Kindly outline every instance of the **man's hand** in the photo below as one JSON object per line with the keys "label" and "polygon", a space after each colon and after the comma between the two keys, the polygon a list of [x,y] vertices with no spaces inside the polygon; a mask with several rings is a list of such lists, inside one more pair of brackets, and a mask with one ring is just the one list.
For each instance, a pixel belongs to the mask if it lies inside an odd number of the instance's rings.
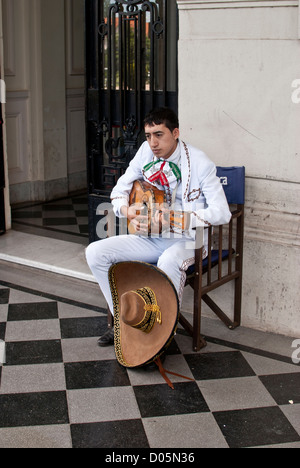
{"label": "man's hand", "polygon": [[[151,220],[150,233],[155,235],[171,231],[181,233],[187,229],[189,225],[189,213],[185,212],[169,210],[171,209],[163,204],[157,206],[153,211]],[[131,233],[137,233],[143,235],[149,235],[149,219],[150,213],[147,212],[147,207],[139,202],[128,207],[124,206],[121,209],[121,214],[129,220],[131,229]]]}
{"label": "man's hand", "polygon": [[131,207],[123,206],[121,208],[121,214],[127,218],[135,231],[141,234],[147,234],[148,236],[148,215],[141,214],[143,211],[145,207],[142,203],[137,203],[130,206]]}
{"label": "man's hand", "polygon": [[170,210],[162,205],[159,208],[154,211],[154,215],[151,220],[151,232],[155,233],[155,234],[164,232],[170,230]]}
{"label": "man's hand", "polygon": [[190,220],[190,214],[187,212],[170,210],[170,208],[163,205],[161,205],[158,211],[157,209],[151,221],[151,232],[158,232],[162,233],[171,231],[172,232],[182,233],[189,228]]}

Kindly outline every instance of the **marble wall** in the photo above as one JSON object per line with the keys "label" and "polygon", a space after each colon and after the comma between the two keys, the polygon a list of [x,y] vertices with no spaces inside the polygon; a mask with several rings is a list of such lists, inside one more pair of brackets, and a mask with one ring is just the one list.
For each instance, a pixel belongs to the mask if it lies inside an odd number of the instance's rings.
{"label": "marble wall", "polygon": [[[299,0],[269,1],[198,1],[178,0],[180,29],[179,40],[179,107],[182,137],[204,150],[217,164],[223,166],[242,165],[246,167],[246,198],[243,324],[254,328],[300,336],[299,301],[300,270],[299,266],[300,230],[300,196],[300,104],[297,98],[297,81],[300,77]],[[223,302],[226,296],[221,291],[218,296]]]}
{"label": "marble wall", "polygon": [[3,0],[4,53],[5,79],[7,87],[7,101],[6,112],[11,203],[47,200],[67,195],[69,191],[86,188],[85,113],[84,82],[84,0],[7,0]]}

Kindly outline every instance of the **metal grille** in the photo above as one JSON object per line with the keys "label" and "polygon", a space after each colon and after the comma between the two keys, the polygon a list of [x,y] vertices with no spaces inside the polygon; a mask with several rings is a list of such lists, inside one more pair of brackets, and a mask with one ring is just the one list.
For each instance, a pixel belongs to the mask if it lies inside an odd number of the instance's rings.
{"label": "metal grille", "polygon": [[177,111],[177,55],[178,21],[177,6],[175,0],[119,0],[86,0],[86,59],[87,81],[87,125],[90,241],[97,240],[96,225],[99,218],[95,210],[100,203],[109,201],[109,196],[119,177],[123,174],[144,138],[142,121],[146,113],[156,106],[168,106]]}

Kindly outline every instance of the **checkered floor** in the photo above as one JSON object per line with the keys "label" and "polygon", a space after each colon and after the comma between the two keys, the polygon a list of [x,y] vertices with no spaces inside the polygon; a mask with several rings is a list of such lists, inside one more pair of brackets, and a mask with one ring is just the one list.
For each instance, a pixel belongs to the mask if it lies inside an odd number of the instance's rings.
{"label": "checkered floor", "polygon": [[13,229],[24,232],[41,236],[54,238],[88,245],[88,206],[87,195],[83,194],[64,199],[41,204],[36,204],[20,208],[16,208],[12,210]]}
{"label": "checkered floor", "polygon": [[[150,448],[254,447],[258,446],[281,447],[300,447],[300,366],[292,364],[291,358],[207,336],[208,347],[197,355],[191,352],[191,340],[183,331],[179,331],[168,352],[164,365],[166,369],[191,377],[193,382],[172,376],[174,391],[167,386],[158,371],[123,369],[116,361],[113,348],[98,348],[97,339],[106,328],[105,311],[97,307],[5,282],[2,274],[0,284],[0,339],[6,343],[6,364],[0,367],[0,447],[57,447]],[[233,341],[236,332],[231,332]]]}

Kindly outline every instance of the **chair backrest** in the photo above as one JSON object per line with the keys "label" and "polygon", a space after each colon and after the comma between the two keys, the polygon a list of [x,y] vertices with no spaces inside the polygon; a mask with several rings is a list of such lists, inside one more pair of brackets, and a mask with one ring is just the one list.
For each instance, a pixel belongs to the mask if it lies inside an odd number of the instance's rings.
{"label": "chair backrest", "polygon": [[[201,289],[204,294],[231,280],[242,276],[243,248],[244,224],[245,183],[245,167],[217,167],[217,174],[223,186],[229,205],[237,205],[231,208],[232,216],[228,226],[212,226],[208,227],[208,256],[203,261],[203,246],[201,249],[197,248],[195,253],[196,257],[195,267],[196,275],[200,276],[204,273],[207,273],[207,285]],[[218,265],[218,273],[216,281],[212,279],[212,269]],[[225,273],[223,270],[222,264],[225,259],[229,262]]]}
{"label": "chair backrest", "polygon": [[231,167],[217,167],[217,176],[219,177],[229,204],[245,204],[245,166],[233,166]]}
{"label": "chair backrest", "polygon": [[[212,226],[207,226],[208,242],[208,251],[205,260],[204,258],[203,234],[202,228],[197,228],[196,240],[198,237],[200,242],[196,242],[195,257],[195,265],[188,270],[186,284],[191,286],[194,290],[194,304],[193,325],[191,325],[185,317],[181,316],[180,322],[186,330],[193,338],[193,350],[198,351],[206,344],[201,334],[201,300],[232,330],[240,325],[241,319],[242,289],[244,220],[245,186],[245,167],[217,167],[217,174],[223,186],[227,200],[231,208],[232,217],[228,225]],[[234,304],[230,316],[210,297],[209,293],[230,282],[234,285]],[[217,267],[213,274],[213,267]]]}

